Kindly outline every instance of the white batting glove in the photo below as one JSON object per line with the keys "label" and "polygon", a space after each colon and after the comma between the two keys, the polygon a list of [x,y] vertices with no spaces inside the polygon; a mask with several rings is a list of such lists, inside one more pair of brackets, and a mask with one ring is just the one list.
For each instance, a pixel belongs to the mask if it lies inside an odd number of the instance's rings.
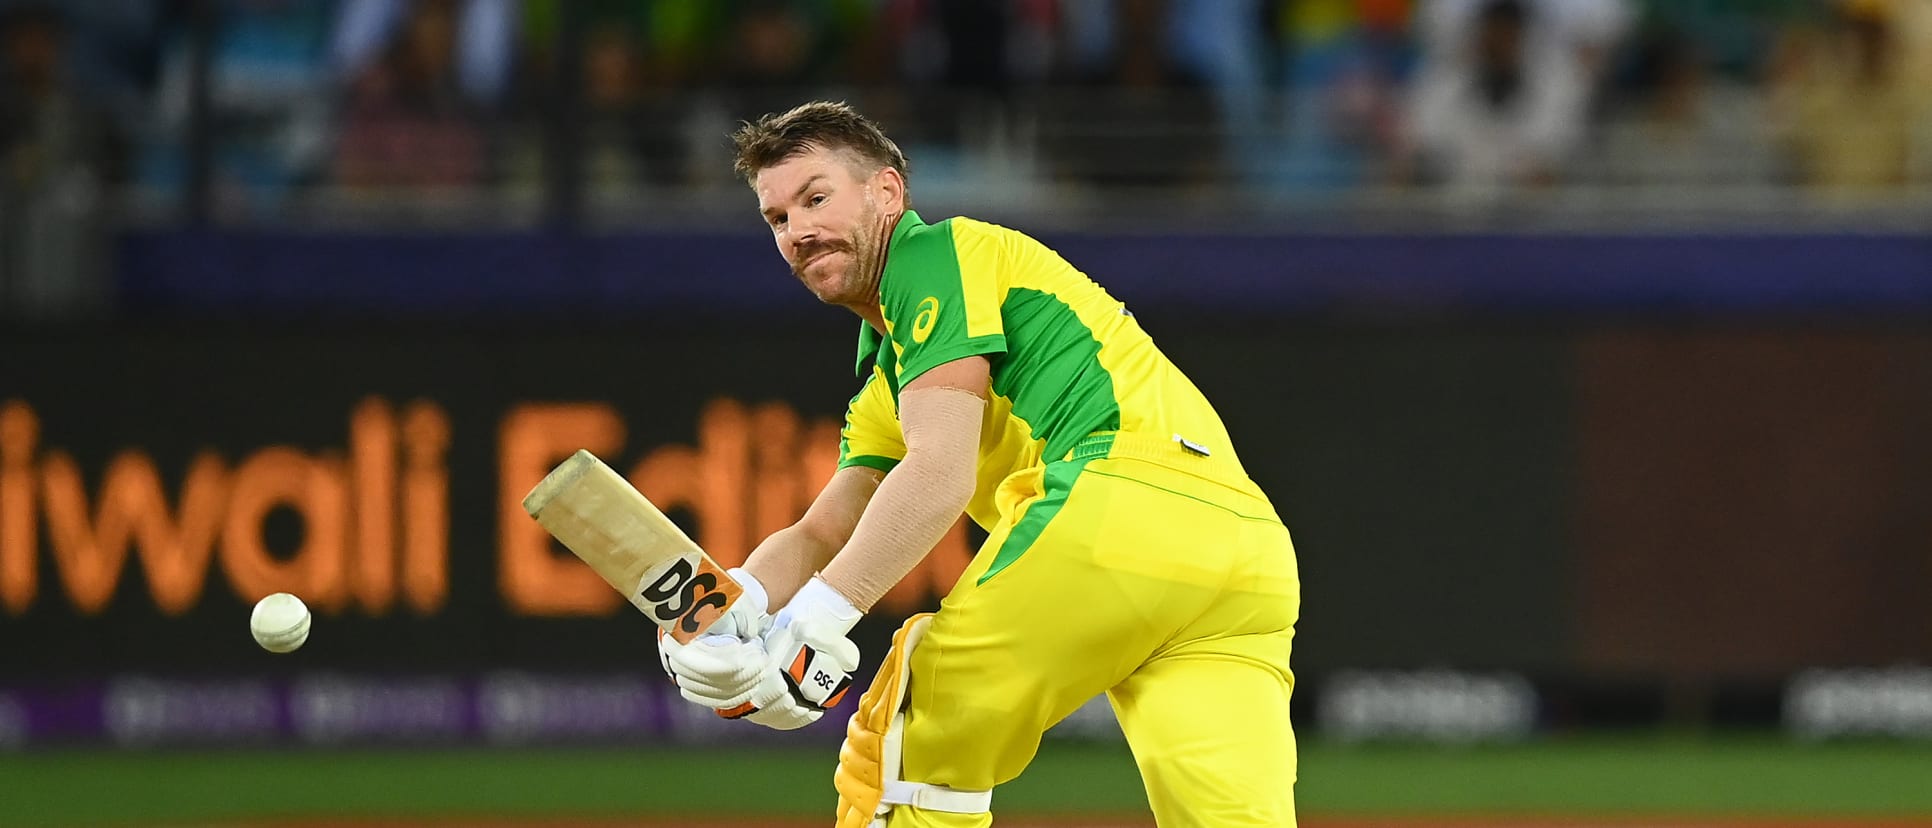
{"label": "white batting glove", "polygon": [[683,648],[670,641],[665,661],[684,698],[717,710],[722,717],[745,719],[774,729],[789,730],[809,725],[841,701],[861,658],[858,648],[845,636],[863,614],[823,581],[816,578],[805,584],[761,638],[749,640],[708,635]]}
{"label": "white batting glove", "polygon": [[842,595],[821,579],[813,577],[779,613],[763,642],[772,664],[795,700],[814,713],[813,719],[826,709],[836,706],[852,683],[852,673],[859,667],[860,651],[847,635],[863,614]]}
{"label": "white batting glove", "polygon": [[724,711],[742,704],[755,690],[767,659],[761,637],[773,621],[767,613],[767,593],[759,581],[741,567],[727,571],[743,588],[743,594],[704,634],[686,646],[660,632],[658,642],[661,664],[686,699]]}
{"label": "white batting glove", "polygon": [[[714,687],[682,691],[687,698],[713,707],[726,718],[740,718],[779,730],[793,730],[821,719],[826,709],[836,706],[852,683],[851,674],[857,667],[861,653],[846,635],[862,614],[827,584],[816,578],[806,584],[782,611],[762,640],[734,645],[731,650],[711,650],[707,655],[731,660],[733,670],[750,670],[753,653],[759,658],[749,692],[727,694]],[[683,650],[694,661],[697,642]]]}
{"label": "white batting glove", "polygon": [[746,699],[734,707],[718,709],[719,714],[727,718],[739,718],[778,730],[793,730],[815,722],[823,715],[823,708],[806,703],[793,691],[792,685],[780,671],[772,669],[769,660],[760,671],[757,685]]}

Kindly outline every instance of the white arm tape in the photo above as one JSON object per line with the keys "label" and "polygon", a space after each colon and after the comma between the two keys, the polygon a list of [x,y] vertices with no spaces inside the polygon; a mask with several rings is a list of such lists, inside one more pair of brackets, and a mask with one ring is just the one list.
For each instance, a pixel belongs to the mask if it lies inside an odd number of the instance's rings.
{"label": "white arm tape", "polygon": [[937,785],[899,781],[887,781],[884,785],[884,793],[881,803],[889,805],[905,805],[924,810],[963,814],[985,813],[990,811],[992,791],[957,790]]}
{"label": "white arm tape", "polygon": [[939,386],[902,393],[899,410],[908,455],[882,480],[846,545],[820,573],[820,577],[861,610],[868,610],[923,559],[959,518],[972,495],[975,482],[973,475],[986,401],[970,391]]}

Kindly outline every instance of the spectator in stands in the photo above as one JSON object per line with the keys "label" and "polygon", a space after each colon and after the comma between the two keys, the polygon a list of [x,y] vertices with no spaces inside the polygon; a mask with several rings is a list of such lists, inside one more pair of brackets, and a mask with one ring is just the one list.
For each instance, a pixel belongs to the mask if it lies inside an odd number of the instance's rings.
{"label": "spectator in stands", "polygon": [[674,32],[652,30],[676,25],[655,14],[648,16],[606,12],[592,17],[584,43],[582,90],[584,157],[587,191],[598,197],[636,196],[643,187],[670,187],[684,184],[691,170],[687,131],[681,116],[688,110],[688,101],[680,97],[699,68],[686,62],[685,46],[697,46],[687,38],[675,46]]}
{"label": "spectator in stands", "polygon": [[[769,97],[778,109],[789,108],[801,92],[820,84],[845,82],[855,62],[861,62],[859,47],[867,42],[880,9],[871,0],[727,0],[722,6],[728,11],[716,57],[723,71],[721,79],[731,87],[780,93]],[[754,115],[762,115],[772,109],[761,109]]]}
{"label": "spectator in stands", "polygon": [[111,121],[73,77],[69,56],[69,28],[63,11],[51,5],[18,4],[0,10],[0,316],[75,310],[94,297],[101,266],[97,217],[105,197],[103,168],[115,144]]}
{"label": "spectator in stands", "polygon": [[735,0],[724,24],[715,53],[718,62],[716,79],[720,84],[719,93],[729,120],[712,123],[713,134],[728,132],[731,123],[790,108],[811,87],[829,56],[826,51],[826,19],[818,5],[777,0]]}
{"label": "spectator in stands", "polygon": [[[1011,165],[1027,156],[1026,151],[1013,152],[1032,102],[1025,93],[1043,84],[1052,68],[1052,42],[1056,8],[1050,0],[889,0],[880,32],[895,56],[899,92],[867,98],[867,108],[880,118],[900,125],[895,132],[908,154],[922,159],[922,178],[942,187],[968,176],[981,181],[1013,171]],[[991,156],[1003,159],[1005,164],[986,163]]]}
{"label": "spectator in stands", "polygon": [[620,18],[599,20],[587,34],[583,55],[583,168],[588,190],[594,194],[620,195],[633,192],[643,182],[645,165],[661,159],[645,152],[643,142],[653,126],[645,121],[641,110],[644,104],[643,63],[639,54],[637,31]]}
{"label": "spectator in stands", "polygon": [[32,5],[0,12],[0,174],[10,187],[30,186],[62,163],[61,157],[77,149],[64,140],[68,121],[80,98],[70,87],[65,62],[67,32],[62,18],[53,8]]}
{"label": "spectator in stands", "polygon": [[1515,188],[1542,186],[1557,182],[1585,134],[1592,94],[1622,17],[1604,9],[1621,7],[1610,0],[1482,0],[1476,5],[1444,0],[1425,23],[1426,56],[1411,97],[1407,137],[1399,159],[1401,176],[1415,182],[1438,184],[1459,193],[1488,198]]}
{"label": "spectator in stands", "polygon": [[1828,30],[1798,42],[1802,53],[1783,79],[1779,97],[1784,105],[1788,140],[1801,180],[1825,193],[1842,196],[1870,195],[1895,190],[1906,184],[1915,156],[1914,121],[1925,111],[1926,91],[1908,81],[1899,46],[1892,5],[1876,0],[1844,0]]}
{"label": "spectator in stands", "polygon": [[424,14],[424,3],[443,7],[427,13],[450,17],[454,85],[472,107],[489,108],[500,102],[510,81],[514,60],[516,16],[512,0],[342,0],[331,47],[336,76],[347,80],[361,77],[388,53],[398,37],[406,37],[408,28]]}
{"label": "spectator in stands", "polygon": [[1267,101],[1265,97],[1267,73],[1263,58],[1267,43],[1265,24],[1268,6],[1259,0],[1171,0],[1164,41],[1176,69],[1191,87],[1198,88],[1212,108],[1204,138],[1215,150],[1203,159],[1203,176],[1226,176],[1230,162],[1251,161],[1272,150],[1270,141],[1260,140]]}
{"label": "spectator in stands", "polygon": [[1653,5],[1620,58],[1608,111],[1610,121],[1594,144],[1596,182],[1668,195],[1674,200],[1701,195],[1721,205],[1723,199],[1735,199],[1739,187],[1767,188],[1777,180],[1778,159],[1769,137],[1765,99],[1757,79],[1770,34],[1778,17],[1797,10],[1775,11],[1754,0],[1725,0],[1721,3]]}
{"label": "spectator in stands", "polygon": [[1337,190],[1362,186],[1370,179],[1373,164],[1391,155],[1398,143],[1401,104],[1415,49],[1410,35],[1413,17],[1410,0],[1312,0],[1281,4],[1275,24],[1280,31],[1283,98],[1281,144],[1269,148],[1264,159],[1251,163],[1257,183],[1284,191]]}
{"label": "spectator in stands", "polygon": [[1191,73],[1175,54],[1176,5],[1170,0],[1067,0],[1062,5],[1064,32],[1063,79],[1073,90],[1042,111],[1044,149],[1058,167],[1060,183],[1108,188],[1186,188],[1211,180],[1221,168],[1222,156],[1215,131],[1217,110],[1202,88],[1203,78]]}
{"label": "spectator in stands", "polygon": [[486,171],[486,141],[460,89],[455,68],[456,11],[451,0],[424,0],[413,7],[400,37],[389,46],[383,59],[364,70],[351,82],[335,159],[335,178],[341,185],[362,189],[411,188],[447,189],[477,185]]}
{"label": "spectator in stands", "polygon": [[[1525,35],[1531,60],[1545,59],[1544,51],[1565,56],[1593,85],[1602,79],[1612,56],[1636,16],[1632,0],[1520,0],[1528,20]],[[1452,53],[1466,46],[1473,30],[1494,5],[1494,0],[1431,0],[1415,9],[1417,46],[1434,55]],[[1757,4],[1765,0],[1738,0]]]}
{"label": "spectator in stands", "polygon": [[157,128],[147,135],[141,175],[152,189],[170,194],[184,191],[190,173],[188,169],[196,26],[209,25],[207,73],[211,190],[222,201],[241,199],[253,205],[272,205],[288,194],[291,188],[313,178],[325,164],[331,114],[326,47],[332,7],[328,0],[217,0],[206,21],[182,14],[168,22],[156,99]]}

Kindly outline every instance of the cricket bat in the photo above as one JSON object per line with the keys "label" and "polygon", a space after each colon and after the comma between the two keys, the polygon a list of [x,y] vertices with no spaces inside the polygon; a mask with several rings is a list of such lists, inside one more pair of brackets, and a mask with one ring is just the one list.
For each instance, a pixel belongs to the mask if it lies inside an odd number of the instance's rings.
{"label": "cricket bat", "polygon": [[606,464],[588,451],[579,450],[548,473],[521,502],[525,511],[673,639],[684,645],[704,633],[743,593],[742,587],[658,508]]}

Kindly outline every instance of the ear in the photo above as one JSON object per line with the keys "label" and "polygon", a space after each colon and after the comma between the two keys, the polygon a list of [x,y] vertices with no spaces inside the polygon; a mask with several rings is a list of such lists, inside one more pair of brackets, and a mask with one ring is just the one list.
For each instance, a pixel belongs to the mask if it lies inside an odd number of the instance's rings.
{"label": "ear", "polygon": [[889,214],[895,214],[905,211],[906,182],[897,169],[890,166],[883,166],[873,175],[872,186],[879,195],[880,209]]}

